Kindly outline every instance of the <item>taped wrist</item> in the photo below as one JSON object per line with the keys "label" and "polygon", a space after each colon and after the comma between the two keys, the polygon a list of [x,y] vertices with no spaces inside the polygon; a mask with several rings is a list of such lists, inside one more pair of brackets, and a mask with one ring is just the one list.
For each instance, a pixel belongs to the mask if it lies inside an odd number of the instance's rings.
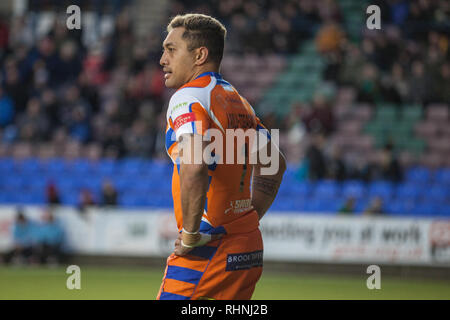
{"label": "taped wrist", "polygon": [[186,233],[183,229],[182,236],[182,245],[186,247],[190,247],[194,245],[199,241],[201,237],[200,233]]}
{"label": "taped wrist", "polygon": [[201,246],[211,241],[211,235],[198,232],[196,233],[187,233],[183,228],[181,243],[182,246],[188,248],[192,248],[196,247]]}

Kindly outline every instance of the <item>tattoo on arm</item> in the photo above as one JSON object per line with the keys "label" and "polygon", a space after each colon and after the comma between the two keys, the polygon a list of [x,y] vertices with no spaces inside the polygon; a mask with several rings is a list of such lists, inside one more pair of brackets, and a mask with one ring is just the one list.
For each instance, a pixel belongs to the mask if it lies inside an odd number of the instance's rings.
{"label": "tattoo on arm", "polygon": [[270,196],[275,196],[278,190],[279,186],[279,181],[277,180],[258,176],[253,178],[253,186],[255,190],[262,192],[267,195]]}

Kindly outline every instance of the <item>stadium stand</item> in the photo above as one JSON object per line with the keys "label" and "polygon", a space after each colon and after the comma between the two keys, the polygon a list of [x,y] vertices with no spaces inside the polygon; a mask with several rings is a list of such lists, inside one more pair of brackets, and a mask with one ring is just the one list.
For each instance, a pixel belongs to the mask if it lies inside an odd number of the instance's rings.
{"label": "stadium stand", "polygon": [[[169,1],[166,16],[189,11],[213,14],[228,27],[228,44],[221,72],[250,102],[268,127],[281,129],[280,142],[290,165],[272,209],[276,211],[338,213],[351,197],[355,202],[353,213],[362,214],[374,199],[381,199],[383,214],[403,216],[450,216],[450,90],[449,7],[446,1],[401,1],[395,5],[388,1],[371,1],[382,7],[384,32],[368,31],[365,27],[365,9],[368,1],[288,1],[283,5],[273,0],[250,2],[225,0],[204,1]],[[1,73],[0,108],[0,204],[46,204],[57,191],[61,205],[79,206],[84,193],[89,191],[95,204],[102,204],[102,184],[109,180],[118,193],[117,205],[124,207],[171,207],[170,180],[171,168],[164,150],[165,107],[170,93],[164,87],[161,69],[158,64],[164,26],[154,26],[146,34],[134,24],[129,12],[139,1],[114,1],[114,5],[106,8],[93,6],[94,1],[79,1],[93,22],[79,31],[69,31],[53,12],[60,9],[56,1],[31,1],[31,11],[24,15],[0,18],[0,51]]]}

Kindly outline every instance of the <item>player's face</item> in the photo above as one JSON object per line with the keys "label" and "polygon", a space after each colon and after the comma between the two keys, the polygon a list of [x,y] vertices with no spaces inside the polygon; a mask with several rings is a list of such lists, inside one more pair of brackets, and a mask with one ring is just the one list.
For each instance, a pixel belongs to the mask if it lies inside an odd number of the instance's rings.
{"label": "player's face", "polygon": [[179,88],[191,80],[194,74],[194,66],[195,56],[194,51],[189,51],[187,47],[187,42],[181,37],[185,29],[181,27],[171,30],[163,43],[164,50],[160,62],[163,67],[165,82],[166,87],[178,89]]}

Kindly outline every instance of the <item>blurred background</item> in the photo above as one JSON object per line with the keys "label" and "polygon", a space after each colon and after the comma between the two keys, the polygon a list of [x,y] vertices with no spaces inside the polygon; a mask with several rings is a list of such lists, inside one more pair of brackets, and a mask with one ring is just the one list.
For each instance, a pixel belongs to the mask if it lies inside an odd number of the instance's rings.
{"label": "blurred background", "polygon": [[[66,254],[155,256],[161,257],[170,252],[175,228],[171,219],[171,164],[165,150],[165,113],[172,91],[165,88],[159,60],[167,23],[173,15],[189,12],[206,13],[218,18],[229,30],[221,73],[250,102],[265,125],[272,129],[280,129],[280,145],[290,164],[277,197],[262,228],[266,241],[267,260],[328,264],[332,263],[360,265],[367,262],[435,267],[431,273],[448,276],[450,252],[450,2],[445,0],[331,0],[255,1],[233,0],[190,1],[160,0],[11,0],[0,2],[0,247],[6,263],[46,263],[49,256],[55,264],[65,260]],[[68,30],[66,7],[75,4],[81,8],[81,30]],[[366,9],[373,3],[381,9],[381,30],[368,30]],[[358,242],[357,235],[373,227],[374,243]],[[292,255],[279,253],[292,247],[292,240],[305,243],[305,247]],[[304,236],[311,233],[334,247],[315,246]],[[328,230],[329,226],[343,226],[338,230]],[[450,299],[449,290],[443,296]]]}

